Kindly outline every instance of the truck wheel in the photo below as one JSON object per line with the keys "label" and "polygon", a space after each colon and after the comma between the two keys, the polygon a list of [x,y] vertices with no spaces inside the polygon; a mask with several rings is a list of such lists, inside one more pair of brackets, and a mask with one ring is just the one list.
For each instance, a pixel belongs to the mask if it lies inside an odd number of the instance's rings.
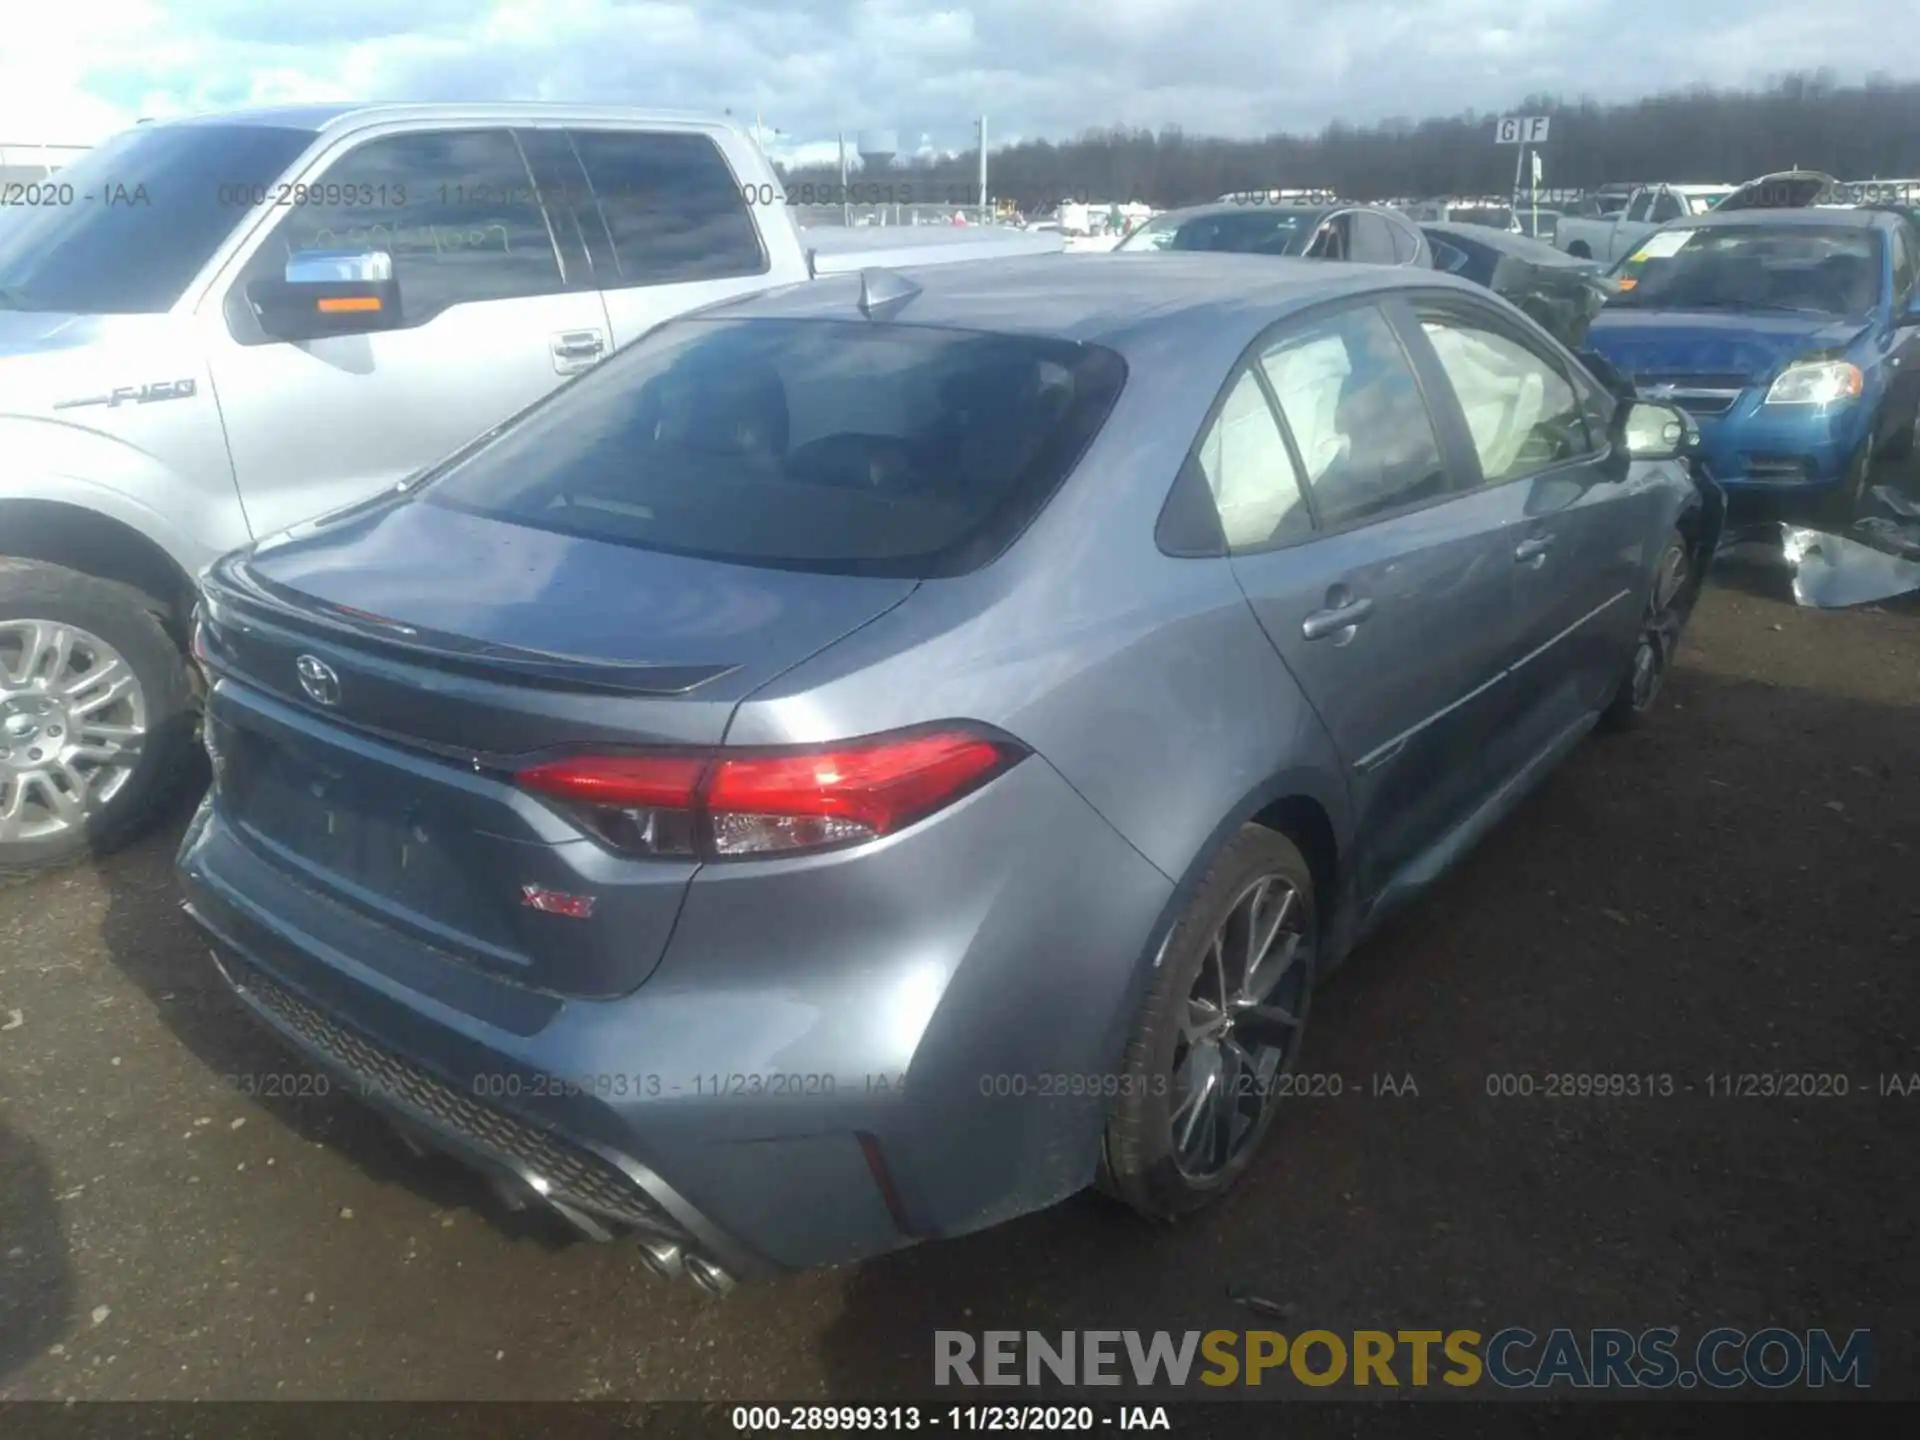
{"label": "truck wheel", "polygon": [[1243,1174],[1270,1127],[1297,1061],[1315,978],[1318,927],[1311,871],[1297,847],[1285,835],[1252,825],[1241,828],[1214,863],[1165,945],[1125,1059],[1121,1097],[1108,1122],[1098,1186],[1150,1219],[1172,1220],[1199,1209],[1224,1193]]}
{"label": "truck wheel", "polygon": [[0,557],[0,876],[57,868],[86,854],[104,854],[131,841],[153,822],[192,772],[195,720],[185,658],[163,630],[154,600],[129,587],[45,563]]}

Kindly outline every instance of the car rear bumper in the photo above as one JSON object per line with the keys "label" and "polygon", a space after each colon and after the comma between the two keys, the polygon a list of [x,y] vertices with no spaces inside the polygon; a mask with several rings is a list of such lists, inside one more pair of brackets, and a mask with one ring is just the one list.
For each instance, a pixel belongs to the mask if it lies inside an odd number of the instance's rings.
{"label": "car rear bumper", "polygon": [[857,1259],[934,1236],[964,1233],[1057,1201],[1091,1182],[1110,1096],[1097,1079],[1117,1064],[1173,888],[1037,756],[940,816],[878,844],[807,859],[710,867],[693,881],[665,957],[647,983],[619,999],[572,999],[520,987],[430,951],[300,884],[223,816],[217,794],[201,806],[178,859],[187,910],[209,935],[222,974],[254,1013],[350,1093],[383,1111],[407,1134],[484,1172],[506,1196],[551,1205],[588,1234],[632,1231],[746,1278]]}

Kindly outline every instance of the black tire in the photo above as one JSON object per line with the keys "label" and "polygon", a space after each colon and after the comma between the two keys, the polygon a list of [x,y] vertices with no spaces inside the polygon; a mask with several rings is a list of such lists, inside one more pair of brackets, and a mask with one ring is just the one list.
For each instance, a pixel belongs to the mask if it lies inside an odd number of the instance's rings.
{"label": "black tire", "polygon": [[[1170,1221],[1198,1210],[1224,1194],[1240,1178],[1265,1139],[1278,1108],[1284,1079],[1296,1067],[1316,973],[1318,918],[1311,872],[1299,849],[1284,835],[1259,826],[1243,826],[1219,854],[1166,943],[1126,1053],[1120,1099],[1107,1124],[1099,1187],[1150,1219]],[[1237,902],[1264,878],[1291,889],[1296,909],[1283,911],[1284,934],[1299,934],[1290,947],[1298,973],[1283,964],[1280,973],[1296,1021],[1284,1056],[1271,1072],[1240,1088],[1244,1101],[1263,1100],[1256,1117],[1235,1113],[1229,1124],[1245,1122],[1246,1128],[1217,1172],[1197,1174],[1183,1164],[1175,1144],[1174,1121],[1183,1096],[1175,1081],[1177,1058],[1187,1044],[1182,1031],[1190,1021],[1190,997],[1208,964],[1213,938],[1232,922]]]}
{"label": "black tire", "polygon": [[1618,732],[1633,728],[1643,722],[1662,692],[1691,602],[1693,557],[1688,541],[1678,530],[1672,530],[1663,545],[1643,608],[1641,626],[1627,670],[1601,718],[1602,728]]}
{"label": "black tire", "polygon": [[1916,439],[1920,439],[1920,413],[1916,413],[1890,436],[1881,451],[1881,455],[1888,460],[1909,460],[1915,455]]}
{"label": "black tire", "polygon": [[[0,557],[0,644],[8,621],[41,620],[87,632],[108,644],[129,667],[144,705],[145,735],[125,778],[105,803],[89,807],[83,821],[55,834],[23,839],[0,839],[0,877],[46,871],[124,846],[144,833],[175,799],[196,768],[196,716],[186,659],[161,624],[162,603],[128,586],[50,564]],[[4,682],[10,665],[18,661],[0,650],[0,706],[27,693]],[[0,783],[0,804],[6,803],[7,786]]]}
{"label": "black tire", "polygon": [[1837,528],[1849,525],[1865,512],[1867,496],[1877,455],[1873,438],[1870,433],[1855,453],[1839,485],[1824,500],[1821,518],[1828,524]]}

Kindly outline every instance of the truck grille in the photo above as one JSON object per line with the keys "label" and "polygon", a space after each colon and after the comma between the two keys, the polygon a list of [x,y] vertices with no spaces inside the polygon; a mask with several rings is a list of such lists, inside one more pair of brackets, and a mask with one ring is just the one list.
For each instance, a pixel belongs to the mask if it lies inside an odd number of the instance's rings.
{"label": "truck grille", "polygon": [[519,1172],[539,1177],[550,1185],[550,1197],[602,1217],[657,1232],[677,1233],[678,1227],[646,1197],[634,1181],[606,1159],[555,1134],[472,1099],[392,1051],[341,1025],[274,982],[253,966],[234,963],[230,967],[246,992],[310,1047],[358,1081],[362,1096],[400,1101],[426,1117],[437,1127]]}

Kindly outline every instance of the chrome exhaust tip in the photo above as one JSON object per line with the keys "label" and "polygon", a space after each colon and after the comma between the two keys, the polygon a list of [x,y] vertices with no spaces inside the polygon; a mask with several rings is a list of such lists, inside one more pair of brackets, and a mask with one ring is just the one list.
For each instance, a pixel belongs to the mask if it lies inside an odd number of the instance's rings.
{"label": "chrome exhaust tip", "polygon": [[685,1272],[699,1287],[715,1297],[724,1297],[735,1287],[735,1279],[705,1256],[691,1252],[685,1255],[683,1263]]}
{"label": "chrome exhaust tip", "polygon": [[642,1238],[639,1246],[642,1260],[654,1273],[664,1279],[674,1279],[683,1273],[683,1254],[680,1246],[672,1241],[655,1238]]}

